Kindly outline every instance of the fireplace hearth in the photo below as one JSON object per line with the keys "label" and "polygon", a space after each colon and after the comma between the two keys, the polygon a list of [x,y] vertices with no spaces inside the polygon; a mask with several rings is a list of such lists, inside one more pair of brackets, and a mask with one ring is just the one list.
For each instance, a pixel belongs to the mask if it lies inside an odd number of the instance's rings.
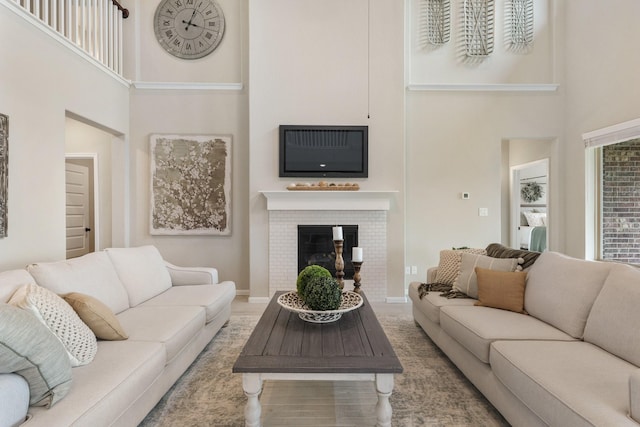
{"label": "fireplace hearth", "polygon": [[[336,255],[333,240],[332,225],[298,225],[298,273],[308,265],[318,265],[323,267],[330,271],[333,277],[336,277],[335,261]],[[352,248],[358,245],[358,225],[342,225],[344,241],[343,257],[344,261],[344,279],[347,280],[353,279],[354,269],[351,263]]]}

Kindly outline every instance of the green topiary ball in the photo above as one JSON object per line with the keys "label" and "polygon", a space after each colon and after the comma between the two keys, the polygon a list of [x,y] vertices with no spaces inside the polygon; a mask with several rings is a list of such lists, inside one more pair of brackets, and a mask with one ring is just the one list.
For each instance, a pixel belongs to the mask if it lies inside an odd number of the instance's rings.
{"label": "green topiary ball", "polygon": [[335,310],[340,306],[342,294],[338,281],[332,277],[313,277],[307,284],[305,288],[305,295],[303,299],[308,307],[312,310]]}
{"label": "green topiary ball", "polygon": [[300,297],[304,300],[306,286],[312,278],[319,277],[326,277],[331,278],[332,276],[330,272],[325,268],[318,265],[311,265],[304,268],[298,275],[296,284],[297,288],[297,292]]}

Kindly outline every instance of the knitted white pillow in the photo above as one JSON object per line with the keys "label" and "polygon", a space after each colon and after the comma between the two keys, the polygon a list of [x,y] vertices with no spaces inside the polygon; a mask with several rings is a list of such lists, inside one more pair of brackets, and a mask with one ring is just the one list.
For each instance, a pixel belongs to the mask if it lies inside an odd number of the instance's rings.
{"label": "knitted white pillow", "polygon": [[460,273],[461,263],[461,256],[463,253],[482,254],[482,255],[486,254],[486,250],[478,248],[468,248],[464,249],[440,250],[440,257],[438,267],[436,273],[435,283],[452,285],[455,281]]}
{"label": "knitted white pillow", "polygon": [[97,340],[90,328],[82,321],[69,304],[50,290],[32,283],[20,287],[10,299],[9,303],[26,310],[31,313],[51,330],[56,337],[61,341],[70,359],[72,366],[78,366],[90,363],[94,358],[97,352]]}

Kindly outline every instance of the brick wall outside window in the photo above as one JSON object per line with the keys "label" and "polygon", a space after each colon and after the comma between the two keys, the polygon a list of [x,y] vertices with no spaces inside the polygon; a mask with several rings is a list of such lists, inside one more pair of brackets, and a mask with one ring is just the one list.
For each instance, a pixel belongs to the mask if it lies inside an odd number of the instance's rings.
{"label": "brick wall outside window", "polygon": [[602,242],[602,259],[627,263],[640,264],[640,138],[629,141],[603,147],[602,188],[602,226],[601,230]]}

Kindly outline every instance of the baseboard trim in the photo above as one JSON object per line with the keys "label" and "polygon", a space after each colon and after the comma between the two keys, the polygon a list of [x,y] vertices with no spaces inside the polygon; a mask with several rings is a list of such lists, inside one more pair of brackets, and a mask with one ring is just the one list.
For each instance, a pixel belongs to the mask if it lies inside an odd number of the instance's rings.
{"label": "baseboard trim", "polygon": [[407,297],[406,296],[404,297],[386,297],[385,302],[388,303],[407,303],[408,301]]}
{"label": "baseboard trim", "polygon": [[249,297],[248,300],[249,303],[269,303],[270,299],[269,297]]}

